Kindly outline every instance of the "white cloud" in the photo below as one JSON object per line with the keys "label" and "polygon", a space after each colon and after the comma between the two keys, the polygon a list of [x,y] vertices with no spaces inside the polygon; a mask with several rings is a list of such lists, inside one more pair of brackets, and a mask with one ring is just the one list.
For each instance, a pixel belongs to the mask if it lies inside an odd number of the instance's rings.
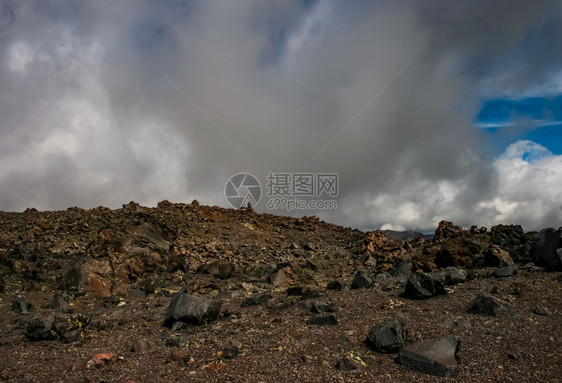
{"label": "white cloud", "polygon": [[562,155],[554,155],[546,148],[539,144],[526,140],[521,140],[510,145],[506,150],[494,163],[498,178],[498,185],[497,196],[492,200],[481,202],[483,207],[492,206],[500,212],[492,220],[496,222],[503,221],[514,223],[521,223],[529,229],[539,229],[544,222],[545,217],[549,217],[549,224],[554,225],[562,225]]}

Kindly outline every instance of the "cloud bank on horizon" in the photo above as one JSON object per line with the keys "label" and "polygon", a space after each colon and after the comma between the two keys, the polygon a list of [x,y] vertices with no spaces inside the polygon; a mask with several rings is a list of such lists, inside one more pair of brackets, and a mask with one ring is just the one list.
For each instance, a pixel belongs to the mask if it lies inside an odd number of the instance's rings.
{"label": "cloud bank on horizon", "polygon": [[553,102],[539,114],[519,113],[488,110],[498,100],[559,100],[562,93],[562,4],[558,1],[398,1],[273,0],[212,1],[150,0],[32,1],[0,0],[0,209],[21,211],[30,206],[40,209],[90,208],[101,205],[115,207],[132,200],[151,206],[163,199],[183,203],[195,198],[206,204],[226,206],[224,184],[233,173],[248,172],[263,180],[269,172],[327,172],[340,174],[338,210],[296,211],[294,215],[317,215],[330,222],[360,228],[403,228],[430,231],[444,218],[464,226],[519,223],[528,231],[562,224],[562,160],[559,103]]}

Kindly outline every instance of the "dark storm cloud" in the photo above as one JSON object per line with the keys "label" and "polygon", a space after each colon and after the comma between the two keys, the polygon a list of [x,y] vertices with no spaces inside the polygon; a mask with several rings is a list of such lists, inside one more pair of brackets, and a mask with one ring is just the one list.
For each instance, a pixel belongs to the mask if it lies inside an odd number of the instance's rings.
{"label": "dark storm cloud", "polygon": [[[315,1],[91,1],[60,1],[3,2],[0,8],[0,55],[1,209],[88,207],[102,204],[115,207],[132,199],[150,205],[164,199],[186,202],[196,197],[204,203],[225,205],[223,190],[226,180],[236,172],[251,172],[264,182],[267,172],[338,172],[340,176],[339,210],[295,213],[299,215],[314,213],[334,222],[359,227],[375,227],[388,223],[428,230],[444,217],[462,224],[487,224],[514,218],[492,202],[502,198],[498,164],[488,157],[481,133],[472,126],[481,97],[541,86],[559,66],[560,6],[557,2],[497,1]],[[532,226],[554,224],[552,216],[546,213],[522,223]],[[514,195],[508,203],[522,203]]]}

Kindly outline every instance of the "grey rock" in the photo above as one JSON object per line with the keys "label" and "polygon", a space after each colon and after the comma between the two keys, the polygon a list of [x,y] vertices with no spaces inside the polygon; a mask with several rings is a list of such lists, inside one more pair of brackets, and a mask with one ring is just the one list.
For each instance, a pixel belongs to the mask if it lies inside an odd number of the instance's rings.
{"label": "grey rock", "polygon": [[164,325],[171,327],[176,322],[182,322],[190,324],[204,324],[208,322],[216,320],[219,314],[223,302],[219,300],[213,300],[180,292],[173,294],[170,304],[166,312]]}
{"label": "grey rock", "polygon": [[366,273],[362,271],[357,271],[351,285],[351,289],[354,289],[369,288],[373,285],[373,281],[368,277]]}
{"label": "grey rock", "polygon": [[28,302],[22,299],[17,299],[13,301],[12,302],[12,311],[22,315],[29,315],[31,310],[33,309],[33,306]]}
{"label": "grey rock", "polygon": [[327,290],[339,291],[343,290],[344,286],[341,280],[336,279],[328,283],[327,288]]}
{"label": "grey rock", "polygon": [[535,314],[540,315],[547,316],[552,314],[552,313],[548,308],[541,306],[537,306],[533,311]]}
{"label": "grey rock", "polygon": [[482,314],[490,316],[498,316],[503,313],[504,309],[497,299],[490,295],[481,293],[471,302],[468,308],[468,311],[471,312]]}
{"label": "grey rock", "polygon": [[395,353],[406,344],[408,333],[405,323],[400,318],[392,318],[371,328],[366,339],[366,344],[371,348],[382,353]]}
{"label": "grey rock", "polygon": [[467,278],[467,276],[465,272],[455,267],[451,266],[450,266],[446,268],[445,273],[445,284],[448,285],[454,285],[465,282]]}
{"label": "grey rock", "polygon": [[535,241],[532,246],[531,253],[532,259],[537,265],[546,267],[549,271],[562,270],[562,261],[560,257],[556,252],[557,248],[562,247],[562,233],[560,229],[556,230],[552,228],[548,228],[540,231],[539,233],[535,234]]}
{"label": "grey rock", "polygon": [[335,312],[335,310],[332,305],[329,304],[323,301],[318,300],[318,301],[313,302],[311,309],[312,313],[331,313]]}
{"label": "grey rock", "polygon": [[233,359],[238,355],[239,351],[238,347],[235,347],[237,346],[231,344],[231,345],[226,346],[222,351],[222,357],[226,359]]}
{"label": "grey rock", "polygon": [[531,244],[527,239],[520,225],[500,225],[492,226],[490,233],[492,243],[498,246],[508,252],[513,260],[517,262],[527,262],[531,261],[530,252]]}
{"label": "grey rock", "polygon": [[52,340],[56,338],[56,333],[53,327],[53,322],[52,318],[36,318],[30,322],[26,328],[25,333],[25,337],[30,341]]}
{"label": "grey rock", "polygon": [[322,296],[322,293],[313,289],[309,287],[304,287],[302,291],[301,299],[313,299],[318,298]]}
{"label": "grey rock", "polygon": [[517,274],[517,270],[515,266],[513,265],[507,265],[509,266],[500,267],[495,269],[494,272],[494,276],[497,278],[503,278],[515,275]]}
{"label": "grey rock", "polygon": [[273,297],[271,295],[267,293],[258,293],[250,296],[244,299],[241,305],[242,307],[255,306],[260,305],[266,302]]}
{"label": "grey rock", "polygon": [[71,312],[72,310],[69,304],[62,296],[57,294],[54,298],[50,306],[53,309],[61,311],[67,313]]}
{"label": "grey rock", "polygon": [[460,343],[456,338],[450,336],[438,341],[425,341],[407,346],[400,350],[398,357],[399,363],[419,372],[442,377],[451,377],[456,374],[458,362],[456,357],[459,349]]}
{"label": "grey rock", "polygon": [[408,280],[406,284],[403,296],[410,299],[425,299],[440,295],[446,295],[444,284],[437,279],[429,275],[419,272],[415,272]]}

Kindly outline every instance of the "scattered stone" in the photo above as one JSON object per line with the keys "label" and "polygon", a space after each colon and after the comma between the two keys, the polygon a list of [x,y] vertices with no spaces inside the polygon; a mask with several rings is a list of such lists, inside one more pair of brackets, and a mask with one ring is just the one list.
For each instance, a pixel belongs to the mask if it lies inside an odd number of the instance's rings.
{"label": "scattered stone", "polygon": [[22,315],[29,315],[31,310],[33,309],[33,306],[28,302],[22,299],[17,299],[13,301],[12,302],[12,311]]}
{"label": "scattered stone", "polygon": [[552,313],[549,309],[543,306],[539,306],[535,308],[534,308],[533,312],[538,315],[547,316],[547,315],[551,315]]}
{"label": "scattered stone", "polygon": [[117,356],[113,353],[99,353],[94,355],[93,355],[91,359],[87,362],[87,368],[98,367],[100,367],[108,364],[116,360]]}
{"label": "scattered stone", "polygon": [[354,289],[369,288],[373,286],[373,282],[367,275],[364,271],[357,271],[355,275],[351,285],[351,289]]}
{"label": "scattered stone", "polygon": [[455,267],[451,266],[450,266],[446,268],[445,273],[445,284],[448,285],[454,285],[458,284],[463,283],[466,281],[467,277],[466,273],[463,271]]}
{"label": "scattered stone", "polygon": [[327,290],[338,291],[339,291],[343,290],[344,286],[341,280],[336,279],[328,283],[327,288]]}
{"label": "scattered stone", "polygon": [[305,300],[306,299],[315,299],[321,297],[321,292],[315,290],[309,287],[304,287],[302,290],[301,299]]}
{"label": "scattered stone", "polygon": [[457,370],[457,355],[460,343],[456,338],[450,336],[438,341],[425,341],[409,345],[400,350],[398,356],[399,363],[419,372],[442,377],[451,377],[455,375]]}
{"label": "scattered stone", "polygon": [[164,324],[170,328],[175,322],[182,322],[190,324],[204,324],[217,319],[223,302],[219,300],[213,300],[180,292],[172,295],[172,298],[169,306],[166,311]]}
{"label": "scattered stone", "polygon": [[472,301],[468,308],[468,312],[473,312],[490,316],[498,316],[503,313],[504,309],[497,299],[487,294],[481,293]]}
{"label": "scattered stone", "polygon": [[495,269],[494,272],[494,276],[497,278],[504,278],[512,276],[517,274],[517,270],[515,266],[513,265],[507,265],[509,266],[500,267]]}
{"label": "scattered stone", "polygon": [[446,293],[443,283],[437,279],[420,272],[416,272],[407,281],[403,295],[405,298],[414,299],[425,299],[440,295],[445,295]]}
{"label": "scattered stone", "polygon": [[355,370],[360,369],[366,366],[365,362],[358,356],[356,356],[353,354],[346,354],[340,359],[336,363],[336,368],[337,368],[343,371],[351,371]]}
{"label": "scattered stone", "polygon": [[267,293],[258,293],[250,296],[244,299],[241,305],[242,307],[255,306],[260,305],[266,302],[273,297],[271,295]]}
{"label": "scattered stone", "polygon": [[312,325],[316,325],[320,326],[327,325],[337,325],[338,322],[336,317],[332,314],[333,315],[319,315],[313,316],[308,320],[307,324]]}
{"label": "scattered stone", "polygon": [[131,351],[137,353],[146,353],[148,350],[148,345],[146,341],[142,339],[139,339],[134,341],[132,347],[131,346]]}
{"label": "scattered stone", "polygon": [[329,304],[323,301],[318,300],[320,301],[316,301],[312,303],[311,311],[314,313],[331,313],[335,312],[335,310],[332,305]]}
{"label": "scattered stone", "polygon": [[232,344],[231,344],[227,346],[222,350],[222,357],[226,359],[233,359],[239,354],[239,350],[238,347]]}
{"label": "scattered stone", "polygon": [[61,295],[57,294],[54,298],[50,306],[52,309],[64,312],[65,313],[70,313],[72,310],[69,304]]}
{"label": "scattered stone", "polygon": [[490,293],[495,295],[499,294],[500,291],[498,286],[495,286],[490,289]]}
{"label": "scattered stone", "polygon": [[367,336],[366,343],[370,348],[382,353],[395,353],[406,344],[408,333],[406,326],[403,320],[399,318],[393,318],[372,327]]}
{"label": "scattered stone", "polygon": [[54,340],[56,338],[56,334],[53,328],[53,319],[48,317],[43,318],[37,318],[31,321],[26,328],[25,333],[25,337],[30,341]]}
{"label": "scattered stone", "polygon": [[223,279],[228,279],[233,275],[235,268],[233,263],[229,262],[214,261],[210,263],[203,266],[201,271],[219,277]]}
{"label": "scattered stone", "polygon": [[183,348],[187,346],[188,342],[186,339],[179,337],[176,337],[172,338],[167,338],[165,341],[165,346],[168,347]]}
{"label": "scattered stone", "polygon": [[118,296],[112,295],[112,296],[105,298],[103,302],[103,306],[106,308],[112,308],[117,307],[120,301]]}
{"label": "scattered stone", "polygon": [[528,270],[531,272],[545,272],[547,268],[540,266],[533,265],[535,264],[531,262],[528,267]]}
{"label": "scattered stone", "polygon": [[230,290],[222,290],[217,294],[216,299],[223,300],[232,298],[233,294],[234,293]]}
{"label": "scattered stone", "polygon": [[293,270],[288,266],[285,267],[274,272],[270,277],[270,283],[275,287],[288,287],[294,284],[295,280]]}

